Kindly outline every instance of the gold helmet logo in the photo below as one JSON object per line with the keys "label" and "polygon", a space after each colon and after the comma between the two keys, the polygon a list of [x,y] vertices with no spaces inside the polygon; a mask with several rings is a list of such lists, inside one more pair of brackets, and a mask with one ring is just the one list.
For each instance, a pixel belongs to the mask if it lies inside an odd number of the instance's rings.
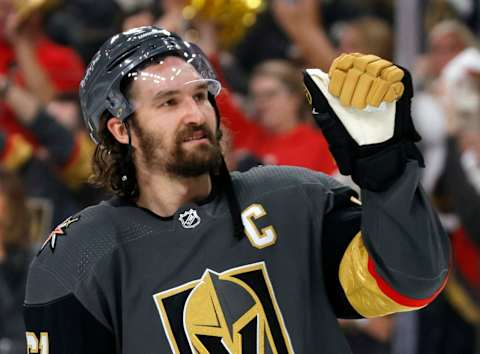
{"label": "gold helmet logo", "polygon": [[264,262],[229,270],[220,274],[207,269],[201,279],[170,290],[154,295],[173,353],[226,354],[239,354],[294,353],[279,309],[273,294]]}

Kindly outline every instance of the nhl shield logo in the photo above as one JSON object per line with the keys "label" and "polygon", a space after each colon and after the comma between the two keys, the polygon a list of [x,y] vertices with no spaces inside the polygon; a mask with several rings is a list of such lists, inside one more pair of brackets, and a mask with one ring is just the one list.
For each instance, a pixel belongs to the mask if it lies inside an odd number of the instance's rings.
{"label": "nhl shield logo", "polygon": [[197,213],[197,211],[193,209],[189,209],[181,214],[180,213],[179,220],[184,228],[191,229],[189,228],[194,228],[200,224],[201,220],[201,219]]}

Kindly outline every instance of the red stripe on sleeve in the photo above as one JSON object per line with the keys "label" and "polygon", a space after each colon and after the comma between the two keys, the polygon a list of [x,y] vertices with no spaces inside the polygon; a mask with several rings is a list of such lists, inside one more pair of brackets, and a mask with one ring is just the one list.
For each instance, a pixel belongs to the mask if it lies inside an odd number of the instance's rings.
{"label": "red stripe on sleeve", "polygon": [[433,301],[444,288],[448,279],[448,275],[445,279],[440,287],[435,291],[433,295],[427,298],[423,299],[415,299],[401,294],[394,289],[377,273],[375,265],[373,261],[369,256],[368,261],[368,268],[369,272],[373,277],[375,279],[378,286],[383,293],[391,299],[401,305],[405,306],[418,308],[426,305]]}

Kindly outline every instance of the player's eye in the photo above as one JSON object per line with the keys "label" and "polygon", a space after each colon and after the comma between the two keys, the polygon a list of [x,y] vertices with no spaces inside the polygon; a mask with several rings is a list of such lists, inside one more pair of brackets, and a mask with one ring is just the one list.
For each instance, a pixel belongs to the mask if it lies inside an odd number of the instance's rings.
{"label": "player's eye", "polygon": [[171,98],[160,102],[159,105],[159,107],[170,107],[174,106],[178,104],[178,100],[175,98]]}
{"label": "player's eye", "polygon": [[199,91],[195,93],[193,97],[196,102],[203,102],[207,100],[208,95],[206,90],[202,91]]}

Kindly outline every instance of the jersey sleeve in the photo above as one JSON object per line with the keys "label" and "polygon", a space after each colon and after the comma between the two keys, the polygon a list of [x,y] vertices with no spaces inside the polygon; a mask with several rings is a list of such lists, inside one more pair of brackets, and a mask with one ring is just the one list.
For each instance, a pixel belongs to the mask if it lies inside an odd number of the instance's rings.
{"label": "jersey sleeve", "polygon": [[[99,321],[80,301],[73,293],[69,292],[63,294],[62,287],[48,271],[39,267],[30,273],[29,286],[49,287],[50,293],[43,301],[31,303],[27,302],[24,305],[24,316],[26,332],[27,353],[54,354],[82,354],[86,353],[99,354],[115,354],[114,337],[112,331]],[[59,297],[51,299],[51,292],[54,288],[58,293]],[[48,294],[44,293],[36,295],[40,297]]]}
{"label": "jersey sleeve", "polygon": [[[330,282],[327,286],[332,297],[340,296],[340,300],[335,303],[337,315],[352,314],[352,308],[362,317],[375,317],[397,312],[414,310],[426,306],[438,295],[445,286],[448,276],[450,257],[450,247],[448,238],[419,183],[419,170],[417,162],[410,162],[405,172],[389,190],[379,193],[362,190],[362,207],[346,206],[333,211],[325,217],[324,254],[334,254],[326,268]],[[343,224],[335,233],[335,224]],[[352,224],[350,228],[344,226],[344,222]],[[334,281],[332,273],[338,277],[338,282]],[[341,241],[331,241],[339,236]]]}
{"label": "jersey sleeve", "polygon": [[101,205],[86,209],[75,215],[68,218],[53,230],[34,259],[30,267],[27,280],[24,307],[24,316],[26,331],[27,353],[54,354],[113,354],[120,347],[113,323],[111,306],[109,305],[108,288],[100,273],[105,267],[102,262],[109,261],[111,253],[115,246],[115,239],[111,223],[99,223],[106,215],[105,207]]}

